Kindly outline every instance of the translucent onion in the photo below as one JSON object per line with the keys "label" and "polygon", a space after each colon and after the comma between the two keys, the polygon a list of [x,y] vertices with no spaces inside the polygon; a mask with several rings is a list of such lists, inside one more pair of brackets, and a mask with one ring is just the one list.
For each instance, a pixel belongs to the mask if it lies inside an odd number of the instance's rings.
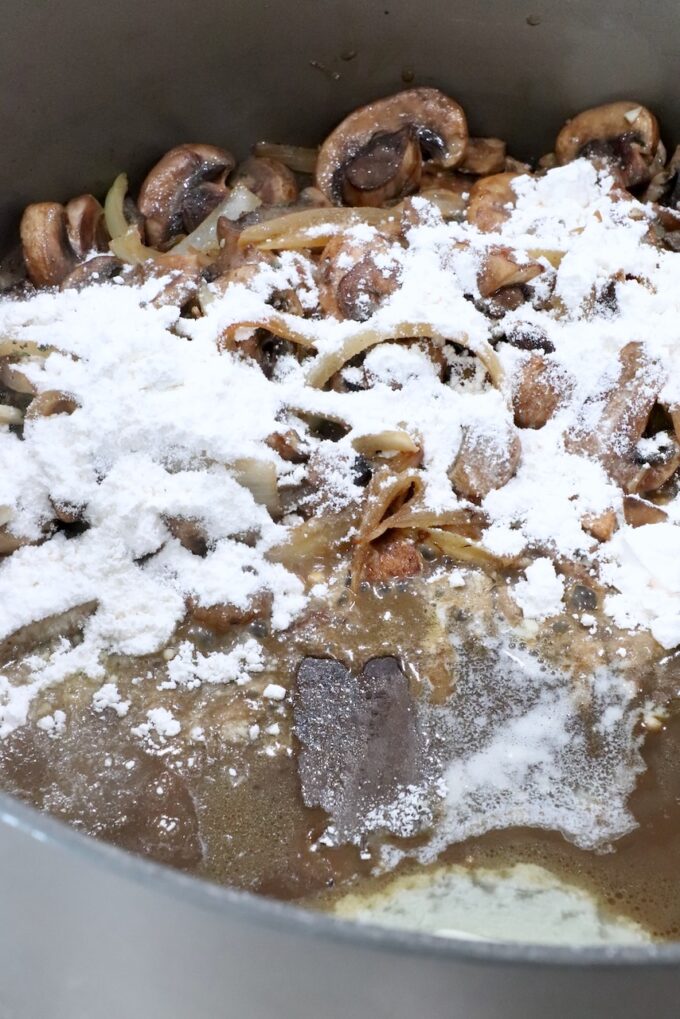
{"label": "translucent onion", "polygon": [[298,249],[307,248],[322,249],[329,240],[343,230],[362,224],[384,227],[390,225],[400,228],[400,212],[396,209],[383,209],[367,207],[362,209],[344,208],[315,208],[294,212],[248,227],[241,233],[238,243],[240,247],[253,245],[262,250]]}
{"label": "translucent onion", "polygon": [[354,510],[350,509],[337,513],[325,513],[321,516],[313,517],[291,529],[283,543],[271,549],[267,554],[267,558],[280,563],[297,573],[305,572],[316,560],[328,558],[329,550],[337,550],[349,542],[348,534],[354,523]]}
{"label": "translucent onion", "polygon": [[13,356],[46,358],[50,353],[54,352],[56,348],[50,345],[44,344],[40,344],[30,340],[21,340],[10,337],[0,337],[0,357]]}
{"label": "translucent onion", "polygon": [[490,344],[485,339],[472,346],[466,333],[461,333],[457,335],[445,336],[427,322],[402,322],[391,326],[369,327],[348,336],[338,349],[322,355],[314,361],[307,374],[307,383],[313,387],[320,388],[351,359],[370,348],[384,341],[424,337],[443,341],[448,339],[472,351],[480,360],[486,369],[494,385],[500,388],[503,380],[503,372],[499,359]]}
{"label": "translucent onion", "polygon": [[[360,224],[366,224],[380,228],[383,232],[398,233],[402,228],[402,214],[405,207],[403,202],[389,208],[364,207],[360,208],[314,208],[289,212],[279,217],[250,226],[242,232],[238,242],[241,247],[252,245],[261,250],[321,249],[340,232]],[[447,218],[460,217],[460,204],[457,196],[439,191],[424,196]]]}
{"label": "translucent onion", "polygon": [[27,395],[34,395],[36,392],[35,384],[30,380],[23,369],[23,363],[6,362],[0,366],[0,383],[7,388],[13,391]]}
{"label": "translucent onion", "polygon": [[277,474],[275,464],[270,461],[265,461],[252,458],[244,458],[234,462],[231,469],[237,481],[251,492],[256,502],[265,506],[272,516],[280,516],[281,508],[277,482]]}
{"label": "translucent onion", "polygon": [[106,195],[104,206],[104,215],[106,227],[112,240],[125,235],[130,228],[124,213],[124,201],[128,188],[128,179],[126,173],[122,173],[117,176]]}
{"label": "translucent onion", "polygon": [[236,220],[241,216],[254,211],[262,204],[260,199],[251,191],[240,183],[229,194],[190,234],[185,237],[170,250],[174,254],[209,253],[218,251],[217,225],[219,218],[223,216],[232,221]]}
{"label": "translucent onion", "polygon": [[0,404],[0,425],[18,425],[22,423],[24,418],[24,414],[19,408],[5,404]]}
{"label": "translucent onion", "polygon": [[177,271],[194,271],[198,268],[200,256],[193,254],[175,254],[174,250],[167,252],[161,252],[142,243],[137,228],[132,225],[125,235],[116,238],[109,243],[110,250],[122,261],[133,266],[138,265],[151,261],[168,272]]}
{"label": "translucent onion", "polygon": [[429,530],[433,528],[449,528],[467,539],[477,540],[489,522],[480,509],[461,509],[438,513],[421,506],[414,506],[414,500],[409,500],[401,509],[383,519],[367,537],[367,541],[374,541],[388,530]]}
{"label": "translucent onion", "polygon": [[405,430],[385,430],[385,431],[358,436],[352,440],[352,446],[359,453],[366,455],[372,455],[378,452],[408,452],[415,453],[419,452],[419,447],[410,435]]}
{"label": "translucent onion", "polygon": [[276,159],[295,172],[310,174],[314,174],[318,156],[319,149],[260,141],[253,146],[253,152],[254,156]]}
{"label": "translucent onion", "polygon": [[516,557],[510,558],[498,557],[486,549],[479,543],[458,533],[438,528],[430,528],[426,530],[432,543],[436,546],[446,555],[457,561],[474,564],[484,568],[497,568],[508,566],[517,561]]}
{"label": "translucent onion", "polygon": [[[249,320],[235,323],[224,330],[224,339],[231,339],[240,329],[252,331],[259,328],[265,329],[277,337],[294,343],[306,349],[314,349],[314,340],[290,324],[288,320],[276,312],[257,320]],[[201,302],[209,305],[214,298],[208,289],[205,294],[201,291],[200,298]]]}

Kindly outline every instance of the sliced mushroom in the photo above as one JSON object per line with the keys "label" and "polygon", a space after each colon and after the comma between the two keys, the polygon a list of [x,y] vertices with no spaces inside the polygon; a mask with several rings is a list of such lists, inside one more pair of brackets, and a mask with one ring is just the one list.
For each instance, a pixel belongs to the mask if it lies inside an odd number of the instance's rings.
{"label": "sliced mushroom", "polygon": [[244,609],[225,603],[214,604],[209,606],[201,606],[189,601],[188,608],[192,621],[219,634],[227,633],[233,626],[250,623],[269,614],[271,607],[271,595],[261,595],[254,598],[252,602]]}
{"label": "sliced mushroom", "polygon": [[495,431],[487,431],[477,427],[468,427],[464,429],[463,439],[455,463],[449,473],[455,491],[461,496],[474,502],[479,502],[493,490],[503,487],[515,475],[521,456],[521,443],[514,427],[508,422],[502,435]]}
{"label": "sliced mushroom", "polygon": [[65,208],[67,220],[67,233],[72,248],[77,258],[81,259],[91,252],[96,251],[105,251],[108,246],[108,233],[106,229],[104,217],[104,210],[100,203],[91,194],[85,194],[69,201]]}
{"label": "sliced mushroom", "polygon": [[411,127],[408,126],[393,134],[377,133],[346,166],[343,179],[342,196],[345,204],[353,206],[367,206],[380,207],[417,190],[421,181],[422,159],[420,144]]}
{"label": "sliced mushroom", "polygon": [[459,166],[461,173],[484,175],[496,174],[504,171],[506,159],[506,144],[503,140],[496,138],[472,138],[468,140],[463,160]]}
{"label": "sliced mushroom", "polygon": [[193,554],[202,557],[207,556],[208,544],[204,528],[198,520],[179,517],[167,517],[165,522],[171,534],[179,541],[181,545]]}
{"label": "sliced mushroom", "polygon": [[673,474],[680,462],[680,446],[674,436],[668,436],[668,442],[659,447],[658,455],[646,458],[640,455],[638,447],[653,410],[664,380],[659,366],[648,358],[640,342],[630,342],[619,353],[621,369],[615,384],[603,400],[597,399],[602,406],[598,419],[585,430],[565,435],[565,446],[571,452],[592,457],[600,462],[613,480],[628,494],[642,494],[657,489]]}
{"label": "sliced mushroom", "polygon": [[24,211],[21,222],[20,231],[25,263],[29,277],[36,286],[57,286],[72,270],[77,262],[68,238],[66,209],[60,203],[44,202],[30,205]]}
{"label": "sliced mushroom", "polygon": [[[189,232],[195,228],[200,210],[204,210],[206,216],[227,193],[226,178],[234,168],[235,160],[229,152],[215,146],[199,144],[185,144],[172,149],[152,168],[142,185],[137,202],[139,210],[145,218],[147,239],[151,245],[159,246],[183,231]],[[202,186],[208,183],[215,185],[221,190],[219,195],[212,189],[207,190]],[[188,222],[184,220],[185,208]],[[198,195],[192,194],[198,189]]]}
{"label": "sliced mushroom", "polygon": [[596,515],[590,514],[585,515],[581,521],[581,525],[584,531],[594,537],[597,541],[604,542],[610,540],[617,528],[617,520],[615,511],[612,508]]}
{"label": "sliced mushroom", "polygon": [[338,318],[364,321],[372,316],[387,297],[397,289],[399,282],[399,270],[392,251],[392,244],[385,238],[378,234],[370,240],[360,241],[341,235],[332,239],[324,249],[320,259],[319,302],[323,311]]}
{"label": "sliced mushroom", "polygon": [[[384,195],[389,188],[391,199],[400,197],[396,182],[390,187],[389,182],[399,178],[403,187],[411,187],[416,174],[417,159],[414,142],[437,165],[448,168],[456,167],[463,158],[468,135],[465,115],[460,105],[436,89],[428,88],[414,88],[377,101],[354,111],[328,136],[320,150],[316,168],[316,186],[336,205],[350,200],[344,190],[349,185],[351,195],[368,193],[377,189]],[[365,158],[370,152],[375,158],[375,176],[367,179],[366,172],[369,165]],[[372,199],[361,204],[372,204],[376,199]]]}
{"label": "sliced mushroom", "polygon": [[512,394],[515,424],[520,428],[537,429],[543,427],[555,412],[567,389],[566,381],[554,364],[539,355],[531,355],[523,364],[518,374],[513,380],[513,390]]}
{"label": "sliced mushroom", "polygon": [[648,501],[636,496],[628,495],[624,497],[623,504],[624,518],[626,523],[634,528],[655,523],[662,522],[668,519],[668,515],[665,510]]}
{"label": "sliced mushroom", "polygon": [[370,583],[384,583],[397,579],[404,579],[419,574],[423,568],[423,558],[412,539],[392,533],[388,533],[371,544],[366,555],[363,572],[363,578]]}
{"label": "sliced mushroom", "polygon": [[483,262],[477,278],[478,289],[482,297],[487,297],[504,287],[522,285],[530,281],[543,272],[544,268],[540,263],[530,260],[520,260],[516,252],[508,247],[495,246],[488,249],[483,258]]}
{"label": "sliced mushroom", "polygon": [[631,187],[649,180],[659,141],[659,129],[657,120],[649,110],[637,103],[629,101],[619,101],[585,110],[565,123],[556,140],[555,151],[558,162],[564,164],[581,156],[606,163],[610,167],[624,187]]}
{"label": "sliced mushroom", "polygon": [[272,449],[285,461],[298,464],[306,462],[309,456],[308,452],[305,448],[302,440],[297,432],[293,429],[289,429],[284,432],[276,432],[269,435],[265,441],[268,446]]}
{"label": "sliced mushroom", "polygon": [[652,179],[643,196],[643,201],[653,205],[661,228],[666,232],[677,232],[680,228],[680,146],[678,146],[670,160]]}
{"label": "sliced mushroom", "polygon": [[78,403],[72,396],[58,390],[45,390],[35,397],[31,402],[26,412],[26,419],[33,419],[43,417],[49,417],[62,414],[70,415],[79,407]]}
{"label": "sliced mushroom", "polygon": [[517,196],[512,187],[512,182],[519,174],[506,172],[479,179],[471,188],[467,214],[468,222],[483,232],[492,232],[497,230],[509,217],[516,202]]}
{"label": "sliced mushroom", "polygon": [[113,255],[97,255],[77,265],[65,278],[60,285],[62,290],[72,289],[79,290],[92,284],[108,282],[123,271],[124,263]]}
{"label": "sliced mushroom", "polygon": [[257,196],[264,205],[286,206],[296,201],[298,197],[298,186],[294,173],[278,159],[254,156],[247,159],[237,167],[230,180],[231,185],[242,184]]}

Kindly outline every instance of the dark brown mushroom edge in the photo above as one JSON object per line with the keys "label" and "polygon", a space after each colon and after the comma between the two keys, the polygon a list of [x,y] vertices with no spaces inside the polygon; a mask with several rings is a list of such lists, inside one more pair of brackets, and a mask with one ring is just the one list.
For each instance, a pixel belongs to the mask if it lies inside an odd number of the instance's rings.
{"label": "dark brown mushroom edge", "polygon": [[[8,495],[0,500],[0,586],[41,549],[83,549],[101,525],[97,500],[113,466],[103,455],[75,493],[46,462],[44,440],[59,433],[65,446],[88,408],[87,395],[40,374],[60,342],[44,309],[21,332],[16,308],[49,295],[73,302],[114,287],[143,292],[147,312],[199,353],[200,326],[244,298],[243,315],[226,317],[215,340],[226,373],[235,365],[283,395],[278,424],[259,443],[265,459],[254,468],[252,444],[220,466],[254,499],[254,519],[229,537],[246,563],[259,547],[263,518],[287,536],[266,550],[268,567],[293,575],[305,602],[284,626],[276,623],[276,593],[265,586],[235,600],[182,589],[180,618],[170,638],[140,655],[109,647],[98,680],[82,674],[76,653],[97,626],[103,598],[84,583],[81,600],[60,613],[47,607],[25,620],[19,591],[0,645],[0,783],[5,790],[93,836],[211,880],[328,910],[347,892],[375,891],[399,876],[450,863],[473,869],[535,863],[593,895],[603,911],[632,919],[654,938],[680,938],[680,669],[672,636],[680,578],[667,564],[645,590],[649,626],[626,618],[623,545],[641,554],[679,521],[680,415],[668,362],[629,322],[680,248],[680,148],[669,159],[654,114],[635,101],[614,102],[576,114],[557,133],[554,150],[530,165],[508,155],[502,139],[470,136],[462,106],[435,88],[413,88],[352,111],[315,150],[267,139],[240,163],[224,147],[181,143],[161,157],[135,192],[121,173],[105,196],[33,203],[21,218],[21,268],[5,263],[0,340],[0,425],[12,448],[2,466]],[[131,485],[129,529],[148,508],[158,539],[135,558],[134,568],[164,577],[163,555],[172,547],[196,571],[218,553],[215,522],[235,512],[226,501],[198,514],[157,494],[152,506],[135,509]],[[574,301],[574,265],[596,219],[635,233],[639,266],[592,260],[591,286]],[[209,429],[199,456],[187,461],[179,423],[163,470],[216,472]],[[154,432],[130,425],[131,405],[120,407],[118,443],[134,455],[154,448]],[[550,517],[552,493],[564,501],[579,539],[567,553],[555,538],[564,520]],[[147,367],[139,373],[134,404],[161,405],[163,382]],[[433,407],[456,403],[457,425],[437,440]],[[38,475],[47,506],[23,532],[16,514],[29,512]],[[36,667],[75,654],[72,672],[36,681]],[[598,195],[587,222],[580,220],[573,188]],[[564,187],[565,206],[549,228],[540,211]],[[239,435],[238,411],[224,405],[216,430]],[[453,455],[433,496],[433,472],[446,442]],[[447,278],[461,291],[455,322],[448,317]],[[413,371],[429,395],[419,411],[410,394]],[[587,500],[590,477],[606,487],[608,501]],[[572,361],[586,327],[598,341]],[[300,377],[305,391],[296,406],[291,379]],[[424,298],[414,298],[413,273],[421,273]],[[71,350],[73,371],[88,358]]]}

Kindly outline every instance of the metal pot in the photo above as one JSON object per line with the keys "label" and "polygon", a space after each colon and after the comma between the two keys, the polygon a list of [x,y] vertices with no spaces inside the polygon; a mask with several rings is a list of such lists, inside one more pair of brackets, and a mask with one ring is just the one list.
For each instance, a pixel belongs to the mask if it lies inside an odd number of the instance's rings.
{"label": "metal pot", "polygon": [[[11,248],[19,212],[31,199],[65,199],[86,187],[98,194],[123,167],[139,174],[161,152],[181,140],[205,140],[243,150],[256,138],[313,143],[342,115],[362,101],[396,90],[405,82],[439,85],[462,101],[475,133],[505,136],[518,156],[548,151],[562,118],[585,105],[626,95],[650,105],[660,117],[668,140],[680,133],[680,104],[668,84],[675,81],[680,8],[664,0],[651,7],[629,0],[488,1],[384,0],[379,4],[341,0],[200,0],[139,5],[129,0],[108,4],[72,0],[66,5],[7,1],[0,36],[0,138],[0,237]],[[360,927],[206,884],[90,840],[0,795],[0,1019],[196,1019],[281,1017],[470,1019],[597,1016],[676,1016],[680,997],[680,944],[629,948],[554,949],[461,942]]]}

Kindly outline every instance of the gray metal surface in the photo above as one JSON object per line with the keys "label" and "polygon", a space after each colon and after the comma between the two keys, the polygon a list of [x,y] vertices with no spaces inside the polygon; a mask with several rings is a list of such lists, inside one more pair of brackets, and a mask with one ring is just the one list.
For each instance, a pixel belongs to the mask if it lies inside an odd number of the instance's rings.
{"label": "gray metal surface", "polygon": [[[447,89],[466,106],[474,132],[501,134],[520,156],[547,150],[564,115],[590,103],[625,96],[650,104],[660,115],[667,137],[680,134],[680,102],[675,95],[680,8],[674,3],[495,0],[381,0],[167,0],[163,3],[5,0],[0,45],[0,138],[0,239],[10,248],[19,210],[29,199],[66,198],[87,188],[100,193],[121,168],[138,175],[162,150],[182,140],[208,141],[242,150],[256,138],[311,143],[355,104],[399,88],[403,77]],[[407,1019],[541,1019],[553,1013],[562,1019],[676,1017],[680,998],[680,945],[637,950],[544,950],[442,942],[422,936],[366,930],[211,887],[86,840],[0,796],[0,1019],[309,1019]]]}

